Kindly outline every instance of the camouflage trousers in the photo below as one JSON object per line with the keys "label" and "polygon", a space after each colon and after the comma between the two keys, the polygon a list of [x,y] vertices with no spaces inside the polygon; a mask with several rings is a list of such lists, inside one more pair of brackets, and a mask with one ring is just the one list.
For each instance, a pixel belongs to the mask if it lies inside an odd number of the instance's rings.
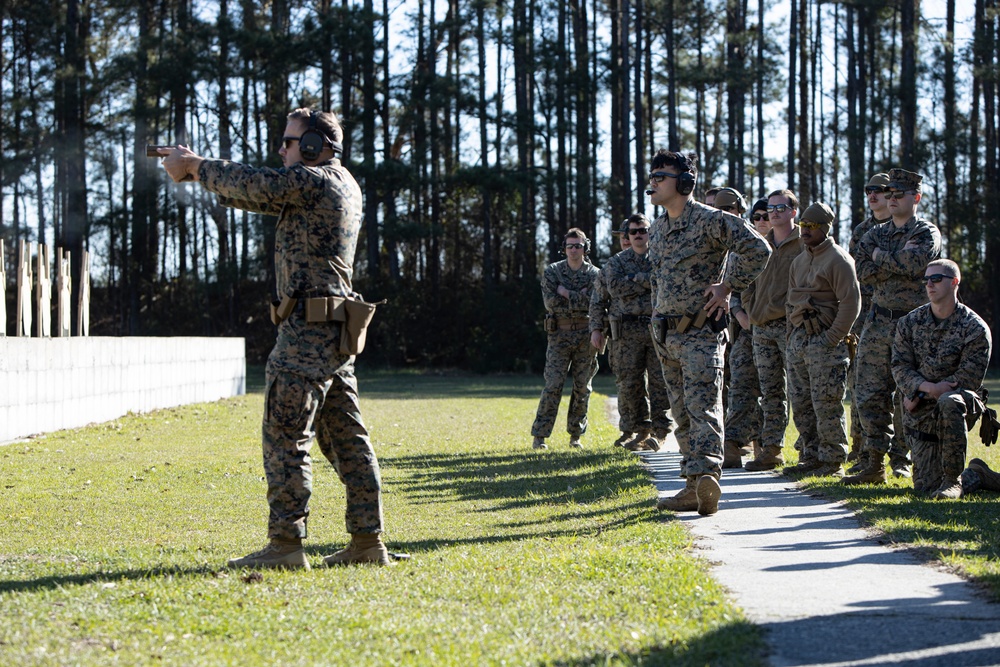
{"label": "camouflage trousers", "polygon": [[609,361],[615,374],[618,393],[618,404],[620,417],[619,428],[622,432],[637,432],[641,430],[666,431],[672,427],[669,397],[647,323],[638,322],[622,322],[620,338],[615,341],[609,352]]}
{"label": "camouflage trousers", "polygon": [[[891,460],[900,459],[907,459],[909,455],[909,448],[906,439],[902,437],[903,432],[902,419],[903,408],[901,395],[898,391],[893,393],[893,435],[890,440],[890,446],[888,452]],[[864,432],[858,407],[856,383],[858,372],[858,358],[851,363],[848,373],[848,385],[850,393],[851,414],[850,425],[850,440],[864,443]]]}
{"label": "camouflage trousers", "polygon": [[739,330],[731,344],[728,354],[730,373],[727,409],[725,419],[725,438],[741,447],[760,439],[762,423],[761,398],[759,378],[753,356],[752,334],[751,330]]}
{"label": "camouflage trousers", "polygon": [[669,394],[681,456],[680,476],[691,477],[703,474],[710,474],[721,478],[723,453],[723,422],[722,389],[724,371],[725,333],[716,333],[705,327],[681,334],[668,332],[663,344],[654,344]]}
{"label": "camouflage trousers", "polygon": [[330,461],[346,489],[346,526],[349,533],[380,533],[383,529],[380,472],[377,459],[361,417],[356,380],[353,374],[353,361],[347,361],[335,375],[323,381],[311,380],[283,370],[267,369],[264,412],[262,428],[263,460],[267,485],[267,500],[270,509],[268,531],[269,538],[288,539],[306,537],[313,474],[310,452],[314,437],[323,455]]}
{"label": "camouflage trousers", "polygon": [[891,371],[891,351],[897,320],[875,314],[868,318],[862,331],[857,353],[853,408],[858,414],[864,435],[863,451],[880,456],[889,453],[890,459],[907,458],[907,439],[895,436],[901,432],[902,399],[899,395]]}
{"label": "camouflage trousers", "polygon": [[789,419],[785,367],[787,327],[787,318],[780,318],[761,325],[753,325],[753,355],[759,378],[763,424],[761,431],[761,446],[782,448]]}
{"label": "camouflage trousers", "polygon": [[847,380],[849,357],[846,344],[842,341],[832,348],[827,342],[824,333],[810,335],[801,327],[794,327],[789,336],[786,349],[786,367],[793,419],[801,440],[801,460],[816,460],[828,463],[845,461],[847,454],[846,416],[843,404]]}
{"label": "camouflage trousers", "polygon": [[924,400],[914,413],[906,412],[903,417],[906,438],[912,451],[913,461],[913,488],[936,487],[940,482],[942,477],[957,478],[964,470],[967,445],[967,432],[983,412],[983,405],[978,395],[971,391],[958,389],[944,394],[936,401]]}
{"label": "camouflage trousers", "polygon": [[585,329],[576,331],[560,330],[549,334],[544,373],[545,385],[541,395],[535,419],[531,429],[531,436],[548,438],[552,433],[567,375],[571,373],[573,386],[567,417],[567,432],[572,436],[578,436],[585,433],[588,425],[587,414],[592,387],[592,379],[598,370],[597,351],[590,343],[590,332]]}

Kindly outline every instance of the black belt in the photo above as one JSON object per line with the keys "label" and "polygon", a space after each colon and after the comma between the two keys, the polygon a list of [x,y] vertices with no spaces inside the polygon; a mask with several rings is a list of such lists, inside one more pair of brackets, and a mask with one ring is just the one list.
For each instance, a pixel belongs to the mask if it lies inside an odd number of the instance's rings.
{"label": "black belt", "polygon": [[878,314],[891,319],[898,319],[909,313],[909,310],[895,310],[882,307],[873,303],[871,313],[874,314]]}
{"label": "black belt", "polygon": [[620,322],[624,323],[629,322],[637,322],[647,324],[650,322],[650,316],[642,315],[624,314],[619,317]]}
{"label": "black belt", "polygon": [[935,443],[939,442],[939,437],[935,434],[923,432],[915,429],[907,428],[907,433],[910,437],[924,442]]}

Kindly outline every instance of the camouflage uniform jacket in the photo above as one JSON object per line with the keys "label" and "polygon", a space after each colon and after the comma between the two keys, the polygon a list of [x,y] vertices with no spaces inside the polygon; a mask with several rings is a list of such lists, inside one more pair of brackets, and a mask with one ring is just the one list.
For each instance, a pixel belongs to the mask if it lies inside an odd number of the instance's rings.
{"label": "camouflage uniform jacket", "polygon": [[801,326],[807,311],[816,311],[828,345],[835,346],[849,333],[860,311],[860,291],[853,260],[847,252],[834,242],[832,238],[828,238],[815,247],[803,246],[803,250],[793,261],[790,268],[786,309],[789,322],[793,326]]}
{"label": "camouflage uniform jacket", "polygon": [[945,381],[957,383],[956,390],[978,391],[982,384],[990,361],[992,342],[990,329],[980,316],[962,303],[958,303],[954,312],[944,320],[938,321],[928,304],[919,307],[903,317],[897,324],[892,350],[892,370],[895,381],[904,396],[913,398],[924,380],[934,383]]}
{"label": "camouflage uniform jacket", "polygon": [[[923,285],[919,280],[929,262],[940,257],[941,247],[941,236],[938,227],[926,220],[914,216],[902,228],[897,228],[892,220],[873,226],[862,238],[857,249],[856,262],[857,275],[861,283],[872,285],[873,289],[872,297],[874,305],[893,310],[909,311],[927,302],[927,296]],[[904,249],[905,244],[912,240],[918,245],[914,248]],[[872,259],[872,253],[877,248],[881,250],[876,261]]]}
{"label": "camouflage uniform jacket", "polygon": [[[567,259],[548,265],[544,272],[541,282],[543,300],[546,311],[560,318],[587,318],[589,313],[591,293],[594,289],[595,280],[601,271],[585,258],[583,265],[575,272],[570,267]],[[568,299],[559,295],[557,289],[561,285],[571,293]]]}
{"label": "camouflage uniform jacket", "polygon": [[[751,283],[765,266],[771,251],[766,241],[743,219],[689,199],[679,218],[671,219],[666,213],[653,222],[650,231],[648,256],[652,266],[653,311],[672,317],[701,310],[706,302],[704,291],[712,284],[721,282],[733,291],[743,290]],[[729,250],[738,255],[723,276],[723,271]]]}
{"label": "camouflage uniform jacket", "polygon": [[[222,160],[204,160],[199,169],[199,179],[206,189],[217,194],[222,205],[248,211],[278,216],[275,234],[275,269],[278,294],[298,297],[315,296],[347,296],[352,294],[353,263],[362,217],[363,202],[361,190],[351,174],[336,159],[311,167],[299,163],[286,168],[254,168]],[[329,323],[308,326],[301,315],[297,313],[280,324],[278,340],[269,360],[270,364],[316,379],[327,377],[344,363],[344,356],[339,354],[339,327]]]}
{"label": "camouflage uniform jacket", "polygon": [[652,304],[650,277],[652,266],[647,254],[641,255],[629,248],[612,257],[605,269],[607,273],[607,289],[611,298],[609,313],[614,316],[627,315],[651,316]]}
{"label": "camouflage uniform jacket", "polygon": [[[854,226],[848,248],[851,256],[857,266],[859,258],[859,250],[860,242],[864,235],[874,226],[878,224],[882,224],[890,220],[877,220],[874,215],[870,215],[855,227]],[[860,287],[862,299],[862,313],[865,314],[870,309],[871,299],[873,288],[871,284],[861,283]]]}
{"label": "camouflage uniform jacket", "polygon": [[608,314],[611,298],[607,289],[608,263],[601,268],[595,280],[590,294],[589,315],[589,329],[591,332],[598,331],[606,331],[609,325],[608,320]]}

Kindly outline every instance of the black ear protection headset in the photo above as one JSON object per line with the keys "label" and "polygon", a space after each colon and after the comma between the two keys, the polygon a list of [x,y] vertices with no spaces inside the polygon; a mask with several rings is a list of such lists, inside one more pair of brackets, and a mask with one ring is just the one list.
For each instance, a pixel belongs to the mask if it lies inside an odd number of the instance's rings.
{"label": "black ear protection headset", "polygon": [[677,176],[676,183],[676,191],[681,195],[689,195],[694,189],[696,182],[696,177],[693,171],[693,166],[687,156],[679,151],[675,153],[679,161],[679,169],[685,170]]}
{"label": "black ear protection headset", "polygon": [[319,113],[315,111],[310,111],[309,122],[307,130],[302,134],[299,140],[299,148],[302,158],[307,161],[314,161],[318,159],[326,146],[332,147],[334,152],[334,157],[338,157],[343,153],[342,145],[338,142],[332,141],[322,132],[317,127]]}

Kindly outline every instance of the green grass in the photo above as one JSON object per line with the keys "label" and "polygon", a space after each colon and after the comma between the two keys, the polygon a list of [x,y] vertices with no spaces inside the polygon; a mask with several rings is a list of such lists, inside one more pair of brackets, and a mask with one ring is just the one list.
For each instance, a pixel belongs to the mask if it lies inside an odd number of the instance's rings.
{"label": "green grass", "polygon": [[[413,557],[390,568],[315,569],[310,572],[263,572],[261,577],[224,569],[225,560],[262,546],[266,517],[259,442],[261,394],[152,413],[0,447],[3,486],[0,505],[0,663],[30,665],[94,664],[591,665],[764,665],[762,635],[730,603],[696,556],[683,525],[653,508],[654,491],[646,474],[625,451],[596,446],[618,434],[604,416],[604,396],[593,396],[586,450],[570,450],[558,427],[547,452],[531,451],[529,432],[540,388],[538,378],[361,374],[362,404],[382,467],[388,544]],[[328,463],[317,461],[307,552],[313,564],[345,543],[343,489]],[[601,377],[597,387],[608,390],[611,379]]]}
{"label": "green grass", "polygon": [[[895,478],[890,475],[886,485],[845,486],[832,478],[806,477],[799,482],[805,489],[846,503],[867,524],[881,532],[889,542],[915,546],[928,559],[939,561],[982,587],[991,598],[1000,603],[1000,493],[979,492],[958,500],[933,501],[913,491],[911,480]],[[1000,470],[1000,446],[984,447],[978,435],[979,424],[970,433],[966,460],[976,457],[983,459],[995,470]],[[792,446],[798,434],[791,423],[785,439],[784,455],[787,462],[795,463],[798,457]],[[991,374],[986,383],[991,393],[990,407],[997,407],[996,397],[1000,396],[1000,377]]]}

